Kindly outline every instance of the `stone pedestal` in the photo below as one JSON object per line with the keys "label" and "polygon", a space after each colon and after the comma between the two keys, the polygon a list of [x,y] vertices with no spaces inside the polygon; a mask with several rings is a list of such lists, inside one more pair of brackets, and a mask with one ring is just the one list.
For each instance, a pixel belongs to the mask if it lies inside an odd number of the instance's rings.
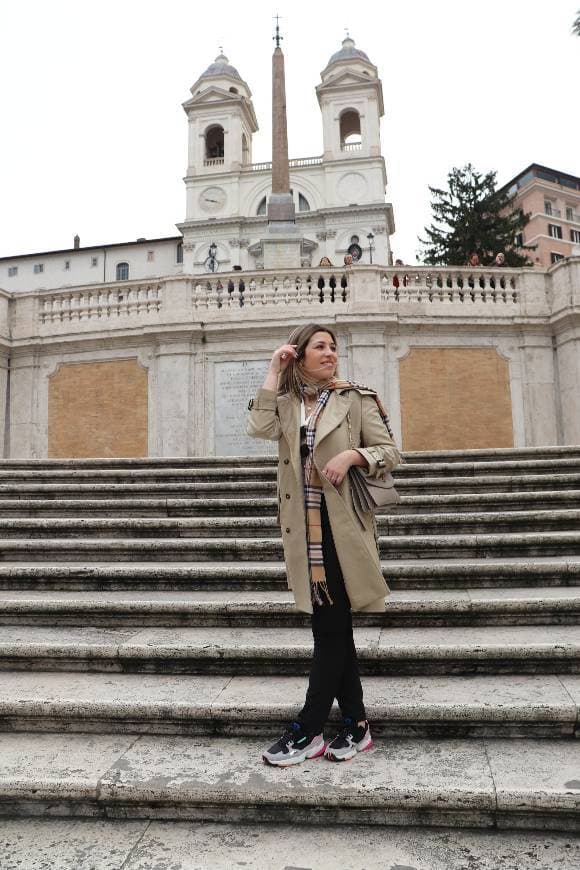
{"label": "stone pedestal", "polygon": [[268,235],[262,242],[264,265],[264,269],[268,270],[289,269],[299,269],[301,265],[301,257],[302,239],[295,234],[290,233],[277,235],[273,233]]}

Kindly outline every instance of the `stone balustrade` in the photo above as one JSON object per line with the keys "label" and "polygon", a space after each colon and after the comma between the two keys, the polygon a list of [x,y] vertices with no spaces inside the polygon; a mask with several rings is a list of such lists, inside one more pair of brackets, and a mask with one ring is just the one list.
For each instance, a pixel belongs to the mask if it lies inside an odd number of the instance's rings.
{"label": "stone balustrade", "polygon": [[[298,168],[310,166],[321,165],[323,161],[323,156],[313,156],[315,157],[299,158],[289,160],[289,168]],[[261,162],[259,163],[255,163],[243,168],[252,171],[271,171],[272,167],[272,162]]]}
{"label": "stone balustrade", "polygon": [[277,308],[291,306],[300,309],[323,306],[340,307],[344,308],[349,300],[349,282],[346,272],[320,269],[311,272],[285,273],[258,272],[242,276],[234,274],[228,277],[214,276],[210,279],[203,278],[192,282],[192,305],[194,310],[203,309]]}
{"label": "stone balustrade", "polygon": [[163,295],[162,282],[154,282],[123,285],[112,287],[103,286],[55,292],[39,292],[39,320],[41,324],[87,321],[102,321],[107,324],[122,317],[133,317],[160,311],[163,303]]}
{"label": "stone balustrade", "polygon": [[399,268],[360,264],[349,267],[322,269],[317,267],[275,271],[260,269],[252,271],[208,274],[202,276],[178,275],[149,280],[72,287],[65,290],[12,293],[0,290],[0,336],[27,340],[39,334],[45,337],[88,333],[105,335],[135,329],[186,325],[198,322],[226,322],[233,318],[240,321],[277,320],[283,311],[292,311],[296,317],[335,316],[341,313],[355,318],[382,315],[417,320],[433,314],[450,322],[465,317],[467,308],[480,317],[490,317],[499,322],[528,317],[550,319],[580,305],[580,258],[573,258],[545,272],[531,269],[478,269],[412,266]]}
{"label": "stone balustrade", "polygon": [[505,269],[453,269],[426,267],[403,268],[382,270],[381,283],[381,300],[387,303],[393,302],[398,303],[411,302],[434,303],[438,302],[466,304],[477,303],[516,305],[520,302],[520,286],[525,280],[521,270]]}

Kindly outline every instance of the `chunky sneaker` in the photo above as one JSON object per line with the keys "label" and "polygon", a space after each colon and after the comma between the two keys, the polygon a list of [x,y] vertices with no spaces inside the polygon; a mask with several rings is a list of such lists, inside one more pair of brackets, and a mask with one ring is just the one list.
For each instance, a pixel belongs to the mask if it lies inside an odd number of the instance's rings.
{"label": "chunky sneaker", "polygon": [[325,749],[325,742],[322,734],[312,735],[304,731],[300,722],[292,722],[287,731],[261,756],[266,764],[283,767],[298,764],[309,758],[315,758],[322,755]]}
{"label": "chunky sneaker", "polygon": [[373,745],[368,721],[365,721],[364,726],[358,726],[356,722],[348,717],[344,717],[344,726],[338,734],[328,745],[325,752],[325,757],[332,761],[344,761],[353,758],[357,753],[371,748]]}

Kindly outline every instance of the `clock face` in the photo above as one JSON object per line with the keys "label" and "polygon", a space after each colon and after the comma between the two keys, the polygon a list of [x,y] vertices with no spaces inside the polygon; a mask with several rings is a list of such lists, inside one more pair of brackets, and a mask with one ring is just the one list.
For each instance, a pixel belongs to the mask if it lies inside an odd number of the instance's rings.
{"label": "clock face", "polygon": [[217,212],[222,210],[226,203],[227,197],[225,190],[218,186],[214,187],[209,187],[202,191],[199,198],[200,207],[205,211],[210,212]]}

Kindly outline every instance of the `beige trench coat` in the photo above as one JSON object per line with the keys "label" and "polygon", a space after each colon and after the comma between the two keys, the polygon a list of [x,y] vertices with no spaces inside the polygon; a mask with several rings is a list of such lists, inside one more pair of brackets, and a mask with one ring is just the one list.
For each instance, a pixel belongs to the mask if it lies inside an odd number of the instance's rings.
{"label": "beige trench coat", "polygon": [[[280,520],[289,588],[293,591],[296,607],[303,612],[312,613],[306,538],[306,523],[299,439],[300,417],[300,401],[292,395],[279,396],[273,391],[261,389],[254,400],[249,416],[247,431],[250,436],[279,442],[278,487]],[[382,575],[376,542],[376,524],[373,514],[366,514],[364,528],[354,511],[348,474],[338,488],[321,476],[332,532],[348,595],[354,611],[383,612],[389,589]],[[395,468],[400,463],[400,455],[381,418],[371,393],[350,388],[332,392],[317,426],[314,448],[314,461],[320,475],[327,462],[341,452],[350,448],[347,415],[350,411],[353,444],[368,462],[367,473],[373,477]]]}

